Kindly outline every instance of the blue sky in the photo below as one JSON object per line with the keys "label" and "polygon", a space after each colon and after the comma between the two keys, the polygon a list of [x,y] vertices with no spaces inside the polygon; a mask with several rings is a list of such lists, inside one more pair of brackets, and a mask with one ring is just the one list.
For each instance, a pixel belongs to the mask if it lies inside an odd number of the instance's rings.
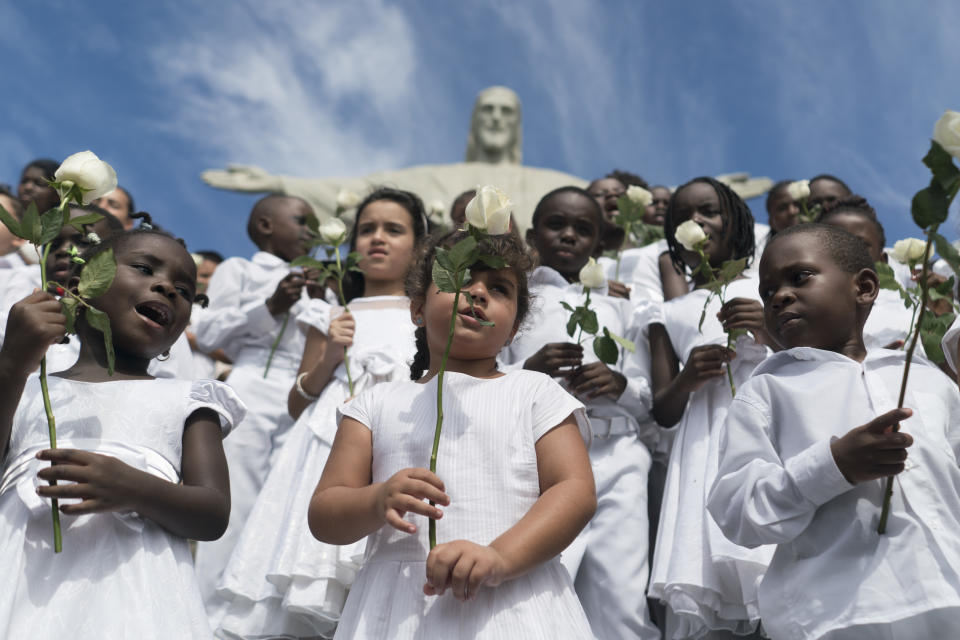
{"label": "blue sky", "polygon": [[[6,95],[0,108],[0,181],[16,184],[22,166],[35,156],[61,158],[88,147],[112,164],[139,204],[195,248],[214,248],[230,256],[253,252],[243,228],[255,196],[216,191],[199,180],[200,171],[233,163],[256,164],[276,173],[310,176],[352,176],[390,168],[462,160],[471,105],[478,90],[497,83],[512,87],[524,101],[524,164],[552,168],[591,179],[616,167],[639,173],[653,182],[678,184],[698,175],[743,171],[776,179],[809,177],[822,171],[839,175],[875,205],[891,239],[917,234],[909,217],[909,198],[930,180],[922,159],[935,121],[947,107],[960,110],[960,3],[950,0],[906,3],[889,0],[656,2],[579,0],[514,2],[269,2],[174,0],[160,3],[86,2],[81,15],[68,0],[0,3],[0,54]],[[758,219],[766,220],[762,199],[750,203]],[[947,236],[957,237],[955,210]]]}

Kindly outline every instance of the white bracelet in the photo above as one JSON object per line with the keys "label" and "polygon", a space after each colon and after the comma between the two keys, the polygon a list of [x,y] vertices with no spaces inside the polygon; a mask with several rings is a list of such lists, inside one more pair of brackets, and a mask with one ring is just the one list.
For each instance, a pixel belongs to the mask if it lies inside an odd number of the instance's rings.
{"label": "white bracelet", "polygon": [[308,372],[303,372],[296,377],[294,390],[304,399],[311,402],[316,401],[320,396],[320,394],[315,395],[307,392],[302,385],[302,381]]}

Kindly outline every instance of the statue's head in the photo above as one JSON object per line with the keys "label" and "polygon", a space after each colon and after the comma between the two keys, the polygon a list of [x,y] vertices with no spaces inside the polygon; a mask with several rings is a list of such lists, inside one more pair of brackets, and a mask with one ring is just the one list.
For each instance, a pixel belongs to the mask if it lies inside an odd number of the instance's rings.
{"label": "statue's head", "polygon": [[507,87],[495,86],[482,90],[477,96],[473,110],[467,144],[466,162],[482,162],[514,164],[520,164],[522,159],[521,110],[520,101],[516,93]]}

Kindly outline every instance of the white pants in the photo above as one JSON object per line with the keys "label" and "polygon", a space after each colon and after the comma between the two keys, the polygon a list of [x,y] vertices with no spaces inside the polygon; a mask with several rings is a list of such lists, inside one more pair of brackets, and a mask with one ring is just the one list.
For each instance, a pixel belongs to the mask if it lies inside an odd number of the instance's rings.
{"label": "white pants", "polygon": [[198,542],[196,556],[196,569],[199,584],[205,603],[210,602],[221,576],[269,471],[274,455],[293,422],[287,411],[287,396],[294,382],[296,369],[290,369],[288,362],[272,363],[268,377],[263,377],[264,365],[259,363],[236,363],[227,382],[247,405],[248,411],[246,418],[223,442],[229,470],[231,501],[230,521],[224,534],[218,541]]}
{"label": "white pants", "polygon": [[594,633],[599,640],[623,640],[633,638],[655,640],[661,637],[660,631],[653,625],[648,614],[645,594],[649,575],[648,548],[647,482],[652,456],[634,433],[594,438],[589,452],[598,495],[597,511],[588,525],[562,554],[561,561],[573,577],[576,590]]}

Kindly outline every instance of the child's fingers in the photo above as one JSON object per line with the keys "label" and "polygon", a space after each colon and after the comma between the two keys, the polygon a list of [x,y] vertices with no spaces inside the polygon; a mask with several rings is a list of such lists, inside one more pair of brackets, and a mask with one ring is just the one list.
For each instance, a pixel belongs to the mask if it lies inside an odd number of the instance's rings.
{"label": "child's fingers", "polygon": [[48,482],[57,481],[84,482],[88,480],[87,469],[84,465],[64,464],[57,464],[52,466],[41,469],[37,474],[40,479]]}
{"label": "child's fingers", "polygon": [[[441,491],[445,491],[445,486],[442,480],[435,474],[427,469],[419,468],[413,468],[408,470],[407,477],[429,483]],[[443,504],[447,504],[447,502],[443,502]]]}
{"label": "child's fingers", "polygon": [[458,600],[463,601],[467,601],[470,597],[469,583],[471,574],[477,563],[476,558],[472,555],[466,554],[462,554],[458,559],[450,572],[451,577],[450,586],[453,596]]}
{"label": "child's fingers", "polygon": [[401,495],[390,500],[388,504],[388,508],[393,508],[399,511],[413,513],[434,519],[442,519],[443,511],[437,507],[430,504],[422,499],[409,495]]}
{"label": "child's fingers", "polygon": [[422,480],[410,479],[401,488],[402,494],[417,500],[431,500],[437,503],[445,506],[449,504],[449,496],[435,486]]}
{"label": "child's fingers", "polygon": [[461,555],[461,551],[458,546],[450,544],[436,546],[429,554],[426,563],[426,574],[427,584],[431,585],[436,595],[442,595],[450,583],[450,569],[457,561]]}
{"label": "child's fingers", "polygon": [[36,488],[37,495],[45,498],[68,499],[85,499],[93,497],[89,485],[73,482],[68,484],[46,485],[41,485]]}
{"label": "child's fingers", "polygon": [[385,521],[392,527],[402,532],[412,534],[416,533],[417,529],[416,525],[403,519],[399,512],[396,509],[390,508],[386,512]]}
{"label": "child's fingers", "polygon": [[865,425],[863,425],[863,430],[870,433],[882,434],[889,429],[896,431],[899,427],[899,422],[907,419],[913,415],[912,409],[906,408],[901,408],[892,410],[878,416]]}
{"label": "child's fingers", "polygon": [[38,459],[50,461],[56,464],[71,463],[79,465],[85,465],[90,463],[92,454],[88,451],[66,448],[59,448],[55,449],[47,449],[39,451],[36,455]]}
{"label": "child's fingers", "polygon": [[66,504],[60,505],[60,512],[71,515],[81,515],[93,513],[98,513],[111,510],[109,506],[100,499],[86,499],[79,503]]}

